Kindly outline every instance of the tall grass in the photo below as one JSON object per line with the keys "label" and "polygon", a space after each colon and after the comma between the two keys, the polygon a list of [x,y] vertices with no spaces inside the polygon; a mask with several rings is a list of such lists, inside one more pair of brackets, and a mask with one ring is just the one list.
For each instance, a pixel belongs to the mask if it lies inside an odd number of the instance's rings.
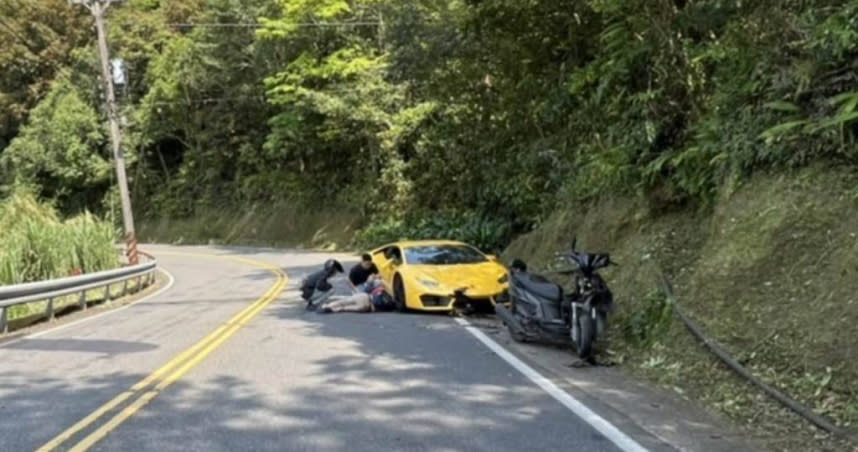
{"label": "tall grass", "polygon": [[0,285],[21,283],[68,276],[76,272],[92,272],[113,268],[119,265],[119,256],[115,248],[115,231],[112,225],[87,213],[63,221],[52,206],[38,201],[35,196],[25,192],[19,192],[0,202]]}

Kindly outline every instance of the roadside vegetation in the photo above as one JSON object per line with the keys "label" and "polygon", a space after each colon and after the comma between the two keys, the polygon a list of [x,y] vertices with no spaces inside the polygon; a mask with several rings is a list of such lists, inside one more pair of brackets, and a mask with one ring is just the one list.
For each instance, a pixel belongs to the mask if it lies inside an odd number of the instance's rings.
{"label": "roadside vegetation", "polygon": [[305,247],[328,250],[338,250],[351,244],[356,231],[362,223],[360,213],[353,211],[348,205],[336,210],[329,207],[322,209],[312,206],[303,206],[296,202],[284,201],[249,205],[236,212],[225,207],[216,207],[199,210],[192,218],[174,218],[166,217],[144,218],[140,225],[140,240],[149,243],[199,244],[213,243],[227,245],[294,247]]}
{"label": "roadside vegetation", "polygon": [[[843,0],[781,1],[577,0],[571,2],[494,0],[489,1],[285,0],[131,0],[112,10],[109,22],[112,53],[126,62],[129,83],[119,88],[133,198],[145,234],[152,224],[163,238],[173,224],[184,241],[195,235],[185,232],[193,221],[209,223],[212,214],[240,218],[255,207],[300,223],[304,206],[321,216],[338,214],[345,205],[357,216],[351,230],[365,228],[360,245],[430,229],[434,235],[483,236],[490,247],[501,245],[546,220],[559,203],[593,201],[608,195],[638,196],[655,209],[710,208],[724,188],[763,170],[783,171],[822,161],[853,167],[856,162],[855,127],[858,116],[858,77],[853,67],[858,51],[858,3]],[[114,198],[107,137],[104,133],[96,61],[86,12],[58,0],[40,0],[0,6],[5,25],[0,62],[11,69],[0,76],[0,142],[3,184],[30,183],[64,212],[108,210]],[[281,236],[264,234],[266,242],[286,241],[293,232],[285,227]],[[495,231],[474,232],[476,222]],[[336,26],[311,26],[322,21]]]}
{"label": "roadside vegetation", "polygon": [[[111,223],[99,219],[89,213],[85,213],[63,220],[52,206],[38,202],[31,193],[18,192],[0,202],[0,285],[23,283],[68,276],[79,273],[94,272],[119,266],[119,254],[115,246],[116,231]],[[13,307],[10,311],[10,320],[23,316],[38,307],[26,305]]]}
{"label": "roadside vegetation", "polygon": [[115,246],[116,232],[111,224],[86,213],[62,221],[52,206],[37,201],[31,194],[18,193],[0,202],[0,259],[0,284],[16,284],[68,276],[76,272],[88,273],[118,267],[119,254]]}
{"label": "roadside vegetation", "polygon": [[[754,1],[728,0],[412,0],[130,0],[112,8],[108,21],[111,52],[126,63],[128,84],[119,88],[126,155],[141,239],[165,242],[368,248],[398,238],[458,238],[490,251],[542,260],[578,233],[584,246],[613,250],[625,265],[609,275],[622,292],[612,347],[626,364],[757,429],[786,435],[796,429],[713,363],[674,322],[652,274],[658,266],[672,278],[689,313],[757,373],[847,426],[858,422],[858,372],[849,362],[858,349],[854,295],[858,185],[858,0]],[[0,197],[26,185],[65,216],[87,211],[113,218],[116,202],[89,15],[61,0],[0,2],[0,125]]]}
{"label": "roadside vegetation", "polygon": [[576,234],[582,248],[609,251],[620,265],[603,273],[615,291],[617,308],[611,327],[607,357],[685,397],[699,400],[742,425],[772,450],[852,450],[854,446],[835,442],[737,377],[702,347],[673,315],[671,304],[659,290],[659,272],[671,279],[680,308],[754,374],[818,412],[853,430],[858,423],[858,367],[852,357],[857,351],[854,334],[858,316],[858,201],[850,194],[858,180],[854,171],[825,165],[788,173],[761,174],[721,195],[710,210],[661,212],[651,211],[635,197],[616,197],[588,205],[573,204],[560,209],[537,230],[516,240],[507,250],[504,259],[525,258],[536,268],[551,268],[554,252]]}

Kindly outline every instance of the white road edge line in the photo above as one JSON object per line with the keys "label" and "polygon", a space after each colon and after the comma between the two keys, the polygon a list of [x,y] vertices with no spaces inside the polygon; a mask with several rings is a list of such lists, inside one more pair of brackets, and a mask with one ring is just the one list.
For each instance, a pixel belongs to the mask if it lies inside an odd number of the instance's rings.
{"label": "white road edge line", "polygon": [[160,266],[157,270],[161,272],[167,276],[168,280],[167,284],[155,292],[126,305],[101,313],[49,329],[28,335],[0,344],[0,349],[24,340],[36,338],[48,334],[57,332],[76,325],[94,320],[104,316],[116,313],[142,302],[149,300],[169,290],[175,284],[175,278],[170,272]]}
{"label": "white road edge line", "polygon": [[501,346],[463,318],[455,318],[454,320],[461,325],[471,334],[501,358],[521,373],[555,399],[611,441],[624,452],[648,452],[648,450],[575,398],[560,388],[555,384]]}

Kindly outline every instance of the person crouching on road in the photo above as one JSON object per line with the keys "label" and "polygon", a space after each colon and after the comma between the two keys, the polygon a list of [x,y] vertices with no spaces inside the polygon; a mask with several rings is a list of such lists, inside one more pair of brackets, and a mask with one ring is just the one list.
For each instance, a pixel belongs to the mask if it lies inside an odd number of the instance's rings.
{"label": "person crouching on road", "polygon": [[310,310],[314,310],[320,305],[329,299],[334,292],[333,287],[327,280],[337,273],[343,273],[344,269],[340,263],[334,259],[330,259],[324,263],[323,269],[313,273],[304,279],[300,287],[301,293],[301,297],[307,302],[306,309]]}
{"label": "person crouching on road", "polygon": [[357,264],[350,270],[348,278],[353,289],[356,293],[360,293],[365,289],[364,285],[375,279],[379,272],[377,267],[373,262],[370,254],[363,254],[360,262]]}
{"label": "person crouching on road", "polygon": [[364,284],[358,293],[336,300],[327,302],[321,306],[320,313],[357,312],[380,312],[391,311],[395,309],[395,303],[391,296],[387,293],[385,285],[380,279],[374,279]]}

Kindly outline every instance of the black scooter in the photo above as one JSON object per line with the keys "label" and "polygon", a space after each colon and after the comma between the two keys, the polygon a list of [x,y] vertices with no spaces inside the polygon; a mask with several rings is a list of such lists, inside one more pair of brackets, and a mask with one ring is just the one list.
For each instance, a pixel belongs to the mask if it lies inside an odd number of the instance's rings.
{"label": "black scooter", "polygon": [[499,303],[496,307],[496,312],[506,325],[512,338],[518,342],[539,341],[566,341],[569,337],[576,347],[578,356],[582,359],[588,360],[592,358],[593,344],[598,336],[602,334],[606,326],[607,315],[612,309],[614,296],[597,270],[613,265],[608,254],[580,252],[575,250],[574,239],[569,251],[558,255],[576,267],[571,270],[559,272],[574,278],[574,292],[564,296],[562,287],[541,276],[523,271],[511,271],[509,288],[510,305],[508,309]]}

